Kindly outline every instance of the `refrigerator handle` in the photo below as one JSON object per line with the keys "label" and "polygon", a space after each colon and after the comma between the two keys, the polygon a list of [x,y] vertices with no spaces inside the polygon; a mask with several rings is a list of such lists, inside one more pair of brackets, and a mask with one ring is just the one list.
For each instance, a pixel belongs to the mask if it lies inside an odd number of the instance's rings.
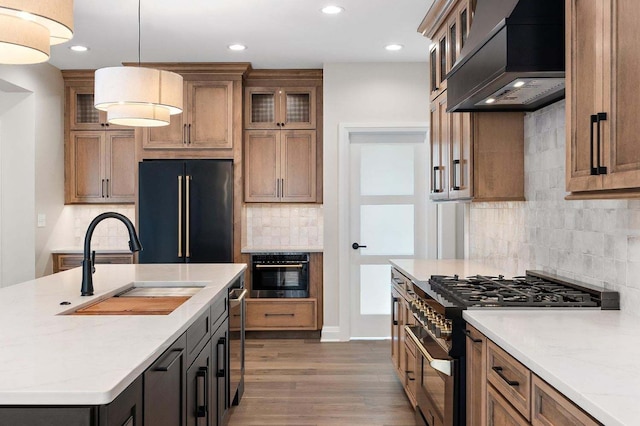
{"label": "refrigerator handle", "polygon": [[178,178],[178,232],[178,257],[181,258],[182,256],[182,181],[183,177],[180,175],[176,178]]}
{"label": "refrigerator handle", "polygon": [[186,227],[185,232],[186,234],[185,257],[188,258],[190,257],[190,240],[189,242],[190,234],[190,183],[192,176],[187,175],[185,179],[186,179],[186,196],[185,217]]}

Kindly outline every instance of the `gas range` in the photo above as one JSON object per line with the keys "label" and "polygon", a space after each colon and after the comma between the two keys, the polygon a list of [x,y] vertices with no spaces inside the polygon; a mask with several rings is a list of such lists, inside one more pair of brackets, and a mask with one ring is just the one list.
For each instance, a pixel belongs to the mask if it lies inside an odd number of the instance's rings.
{"label": "gas range", "polygon": [[395,269],[392,276],[392,284],[405,299],[414,317],[407,320],[404,329],[405,336],[416,345],[418,357],[416,394],[417,406],[417,424],[460,426],[465,425],[465,365],[467,341],[466,327],[462,312],[467,309],[592,309],[614,310],[619,308],[619,293],[540,271],[526,271],[525,275],[515,277],[476,275],[464,277],[456,276],[432,275],[428,281],[412,281]]}

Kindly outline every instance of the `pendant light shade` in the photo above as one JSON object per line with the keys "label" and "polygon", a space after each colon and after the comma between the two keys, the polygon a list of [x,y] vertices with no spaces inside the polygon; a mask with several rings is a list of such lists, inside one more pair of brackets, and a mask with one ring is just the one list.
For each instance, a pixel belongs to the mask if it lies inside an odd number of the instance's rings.
{"label": "pendant light shade", "polygon": [[142,67],[125,66],[121,67],[110,67],[98,69],[95,73],[94,107],[107,113],[107,119],[109,123],[137,127],[155,127],[169,124],[170,115],[182,113],[183,103],[183,79],[181,75],[168,71]]}
{"label": "pendant light shade", "polygon": [[73,0],[0,0],[0,64],[30,64],[48,61],[50,54],[50,45],[60,44],[69,40],[73,37]]}

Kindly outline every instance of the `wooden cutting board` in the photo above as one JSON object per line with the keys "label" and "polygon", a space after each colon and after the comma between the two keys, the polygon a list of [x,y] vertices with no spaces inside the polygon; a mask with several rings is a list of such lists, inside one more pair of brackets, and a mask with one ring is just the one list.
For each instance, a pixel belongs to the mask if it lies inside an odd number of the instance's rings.
{"label": "wooden cutting board", "polygon": [[191,297],[188,296],[169,296],[165,297],[113,297],[96,303],[87,307],[79,309],[72,314],[75,315],[168,315]]}

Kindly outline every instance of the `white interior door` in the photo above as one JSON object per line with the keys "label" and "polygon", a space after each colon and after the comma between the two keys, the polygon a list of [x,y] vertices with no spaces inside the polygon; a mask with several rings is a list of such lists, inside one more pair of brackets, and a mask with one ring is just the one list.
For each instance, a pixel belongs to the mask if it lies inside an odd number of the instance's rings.
{"label": "white interior door", "polygon": [[350,146],[350,219],[349,223],[351,239],[350,262],[350,337],[354,339],[361,338],[384,338],[390,336],[390,258],[428,257],[428,243],[431,238],[431,246],[436,246],[436,235],[429,235],[428,219],[436,220],[435,206],[427,203],[427,146],[424,133],[414,132],[351,133],[349,138]]}

